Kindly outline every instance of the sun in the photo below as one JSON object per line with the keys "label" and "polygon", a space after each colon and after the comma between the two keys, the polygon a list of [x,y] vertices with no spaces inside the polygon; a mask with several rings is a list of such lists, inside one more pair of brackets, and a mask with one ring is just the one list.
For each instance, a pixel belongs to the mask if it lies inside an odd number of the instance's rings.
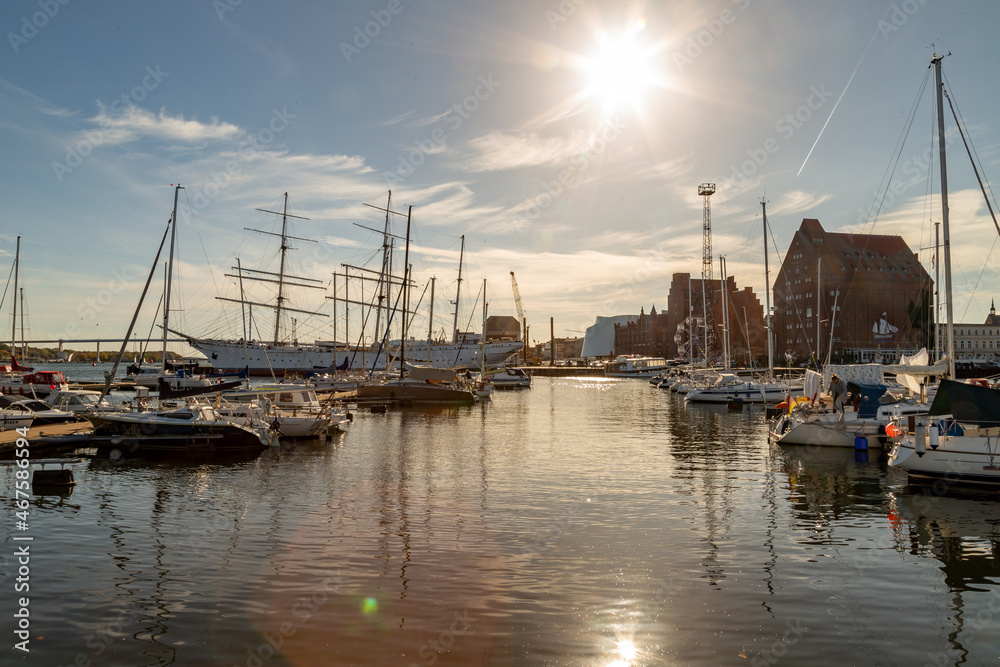
{"label": "sun", "polygon": [[611,113],[623,106],[640,107],[649,89],[662,83],[662,77],[656,68],[654,50],[644,45],[639,36],[645,23],[640,22],[636,28],[614,37],[607,34],[600,36],[595,54],[582,60],[581,67],[586,76],[587,84],[584,95],[598,100],[603,104],[605,112]]}

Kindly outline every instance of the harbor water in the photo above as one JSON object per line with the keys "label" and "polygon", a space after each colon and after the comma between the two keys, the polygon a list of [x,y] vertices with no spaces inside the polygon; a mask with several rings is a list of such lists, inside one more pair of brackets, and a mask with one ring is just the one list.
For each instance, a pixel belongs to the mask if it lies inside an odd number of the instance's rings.
{"label": "harbor water", "polygon": [[[862,462],[851,449],[782,448],[769,444],[763,410],[690,405],[642,380],[537,377],[531,390],[496,392],[490,402],[463,408],[397,409],[381,415],[358,409],[349,431],[328,440],[287,443],[246,460],[86,460],[73,466],[77,485],[69,495],[32,495],[26,530],[15,528],[15,469],[0,467],[0,488],[10,501],[2,526],[0,618],[6,642],[0,649],[3,665],[200,665],[297,667],[316,665],[915,665],[998,664],[1000,650],[1000,500],[949,496],[908,486],[906,476],[882,462],[876,449]],[[30,654],[15,648],[21,596],[30,598]],[[30,591],[14,593],[19,580],[18,548],[30,544]]]}

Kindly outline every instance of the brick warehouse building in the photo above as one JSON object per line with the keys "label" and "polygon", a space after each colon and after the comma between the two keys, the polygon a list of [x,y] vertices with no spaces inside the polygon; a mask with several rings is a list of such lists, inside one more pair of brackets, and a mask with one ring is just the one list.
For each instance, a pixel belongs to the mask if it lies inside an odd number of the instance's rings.
{"label": "brick warehouse building", "polygon": [[642,308],[638,319],[622,324],[614,323],[614,354],[628,354],[655,357],[667,357],[667,341],[669,332],[667,327],[668,319],[666,313],[658,314],[654,305],[647,316]]}
{"label": "brick warehouse building", "polygon": [[864,362],[874,361],[880,352],[890,352],[885,360],[898,358],[898,352],[913,352],[924,346],[932,345],[933,327],[931,307],[933,283],[915,255],[900,236],[851,234],[826,232],[817,220],[805,218],[792,240],[773,287],[775,310],[773,324],[776,358],[788,354],[797,358],[805,358],[818,349],[822,360],[830,348],[830,327],[833,323],[832,358]]}
{"label": "brick warehouse building", "polygon": [[[766,360],[766,325],[763,318],[763,305],[749,286],[739,290],[733,277],[729,275],[725,282],[727,288],[728,316],[730,327],[730,357],[734,365],[748,364],[753,360]],[[694,278],[688,273],[677,273],[673,275],[668,295],[667,320],[668,339],[667,344],[667,359],[687,355],[687,319],[689,315],[689,285],[694,316],[700,324],[702,316],[702,278]],[[713,313],[712,320],[717,329],[715,355],[721,355],[722,311],[721,280],[711,280],[709,286],[713,293]],[[699,357],[702,353],[700,340],[703,334],[696,327],[695,335],[698,340],[695,349],[695,356]]]}

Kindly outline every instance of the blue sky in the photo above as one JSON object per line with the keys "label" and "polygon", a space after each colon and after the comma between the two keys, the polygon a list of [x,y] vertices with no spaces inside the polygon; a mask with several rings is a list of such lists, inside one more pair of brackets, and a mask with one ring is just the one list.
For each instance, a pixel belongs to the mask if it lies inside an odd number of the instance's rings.
{"label": "blue sky", "polygon": [[[933,53],[949,51],[944,74],[989,179],[998,169],[999,4],[992,2],[804,2],[749,0],[633,3],[564,0],[479,3],[409,0],[268,3],[235,0],[162,2],[5,2],[0,10],[5,39],[0,54],[0,181],[4,194],[0,246],[8,270],[20,234],[28,339],[123,336],[173,204],[172,184],[183,184],[172,323],[192,335],[240,336],[240,308],[215,299],[239,294],[230,266],[277,270],[275,241],[243,227],[276,232],[281,219],[254,210],[279,208],[285,191],[296,219],[289,232],[318,242],[297,242],[291,271],[329,284],[342,263],[376,266],[380,236],[353,223],[380,228],[384,219],[365,202],[384,207],[390,187],[395,211],[413,205],[412,262],[417,296],[436,275],[435,331],[450,330],[461,234],[467,237],[462,301],[470,305],[486,277],[491,314],[515,314],[509,273],[515,271],[534,340],[546,340],[551,316],[557,335],[577,335],[598,317],[664,306],[673,272],[701,272],[701,182],[713,182],[713,255],[726,254],[730,273],[760,293],[764,282],[759,199],[766,196],[775,243],[774,268],[803,217],[816,217],[830,231],[872,231],[866,210],[882,202],[875,233],[901,233],[914,250],[930,245],[939,211],[936,162],[926,162],[933,135],[931,86],[922,95],[904,145],[899,144]],[[995,232],[959,141],[951,137],[949,161],[957,317],[979,323],[1000,287]],[[299,340],[332,338],[332,318],[299,316]],[[333,314],[323,291],[290,295],[289,306]],[[137,330],[141,339],[149,332],[163,277],[158,278]],[[261,283],[249,298],[273,301],[274,288]],[[463,306],[460,321],[477,328],[481,316]],[[427,295],[413,327],[426,332]],[[3,304],[6,341],[10,330],[10,294]],[[261,334],[274,326],[259,312]]]}

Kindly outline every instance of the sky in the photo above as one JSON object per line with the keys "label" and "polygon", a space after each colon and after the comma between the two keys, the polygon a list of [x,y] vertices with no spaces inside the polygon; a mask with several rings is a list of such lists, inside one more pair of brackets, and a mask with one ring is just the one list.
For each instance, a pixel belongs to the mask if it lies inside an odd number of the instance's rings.
{"label": "sky", "polygon": [[[280,215],[288,194],[288,272],[323,287],[288,291],[286,306],[325,315],[291,314],[281,325],[302,341],[357,338],[362,312],[331,301],[345,264],[379,270],[389,190],[393,212],[411,214],[413,334],[451,332],[463,234],[460,328],[480,328],[483,278],[490,315],[517,315],[510,274],[514,272],[533,341],[547,341],[552,317],[556,336],[579,336],[596,318],[664,308],[674,272],[702,273],[702,183],[717,184],[711,200],[712,256],[726,255],[728,273],[764,297],[762,199],[767,203],[771,280],[803,218],[817,218],[828,231],[901,234],[932,274],[934,222],[941,222],[931,55],[944,54],[945,87],[959,111],[987,184],[1000,165],[1000,40],[1000,2],[923,0],[815,2],[752,0],[632,2],[590,0],[274,2],[239,0],[86,3],[79,0],[12,1],[0,5],[4,42],[0,47],[0,259],[5,287],[1,339],[11,338],[11,269],[19,235],[25,336],[28,340],[123,338],[170,218],[175,185],[180,185],[169,326],[194,336],[238,338],[244,330],[242,307],[217,298],[241,298],[235,268],[279,272]],[[982,323],[1000,287],[998,236],[951,117],[946,128],[956,319]],[[155,274],[132,339],[157,338],[163,268]],[[277,285],[244,279],[245,299],[273,304]],[[273,337],[273,315],[260,305],[251,311],[254,339]],[[396,272],[402,270],[406,215],[391,215]],[[354,279],[346,298],[370,300],[374,285]],[[434,319],[429,323],[430,277],[434,276]]]}

